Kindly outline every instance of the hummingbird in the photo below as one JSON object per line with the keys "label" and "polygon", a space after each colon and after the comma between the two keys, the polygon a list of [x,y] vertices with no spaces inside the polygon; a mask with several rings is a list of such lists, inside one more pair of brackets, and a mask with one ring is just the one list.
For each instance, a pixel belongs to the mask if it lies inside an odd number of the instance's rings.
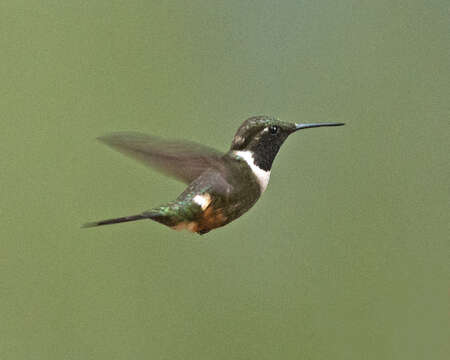
{"label": "hummingbird", "polygon": [[244,121],[235,134],[229,152],[223,153],[209,147],[192,142],[163,140],[153,136],[130,132],[121,132],[99,137],[100,141],[124,154],[134,158],[186,184],[187,188],[174,200],[135,215],[109,219],[85,224],[83,227],[91,227],[139,220],[150,219],[176,230],[185,230],[202,235],[212,230],[225,225],[240,217],[252,207],[267,188],[273,162],[281,146],[289,135],[300,130],[329,126],[341,126],[345,123],[320,123],[300,124],[285,122],[274,117],[262,115],[250,117]]}

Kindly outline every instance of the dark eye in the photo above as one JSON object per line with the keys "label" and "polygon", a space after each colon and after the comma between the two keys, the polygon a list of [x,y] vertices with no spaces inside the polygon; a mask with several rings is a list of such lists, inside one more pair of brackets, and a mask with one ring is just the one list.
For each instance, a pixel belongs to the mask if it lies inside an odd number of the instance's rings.
{"label": "dark eye", "polygon": [[269,125],[269,132],[272,134],[276,134],[278,131],[279,127],[275,125],[271,125],[270,127]]}

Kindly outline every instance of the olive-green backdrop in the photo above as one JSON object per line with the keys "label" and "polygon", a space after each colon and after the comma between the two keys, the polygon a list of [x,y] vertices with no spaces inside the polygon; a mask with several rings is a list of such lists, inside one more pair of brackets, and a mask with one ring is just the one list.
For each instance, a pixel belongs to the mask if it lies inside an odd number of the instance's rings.
{"label": "olive-green backdrop", "polygon": [[[404,359],[445,359],[449,357],[449,112],[449,46],[448,3],[444,1],[136,1],[35,1],[1,0],[0,13],[0,358],[5,360],[38,359]],[[79,229],[82,222],[135,213],[176,197],[184,187],[97,143],[95,137],[112,131],[135,130],[170,138],[185,138],[226,150],[238,125],[248,116],[267,113],[292,122],[345,121],[346,127],[310,130],[291,136],[277,157],[268,190],[254,208],[237,221],[202,237],[172,230],[149,221],[92,229]]]}

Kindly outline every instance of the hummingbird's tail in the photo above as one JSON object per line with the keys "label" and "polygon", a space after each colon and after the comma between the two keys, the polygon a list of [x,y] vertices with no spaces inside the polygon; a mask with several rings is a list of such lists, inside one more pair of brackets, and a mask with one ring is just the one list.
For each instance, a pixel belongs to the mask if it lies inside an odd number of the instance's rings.
{"label": "hummingbird's tail", "polygon": [[141,214],[137,214],[139,215],[135,215],[123,217],[108,219],[96,222],[92,222],[88,223],[82,225],[82,228],[96,227],[97,226],[113,224],[132,221],[140,220],[149,218],[148,216]]}
{"label": "hummingbird's tail", "polygon": [[82,228],[86,228],[99,226],[120,223],[133,221],[145,219],[150,219],[170,227],[173,227],[186,220],[190,220],[184,217],[183,214],[179,215],[179,209],[176,205],[176,203],[169,203],[145,212],[140,214],[123,217],[108,219],[96,222],[92,222],[88,223],[82,225]]}

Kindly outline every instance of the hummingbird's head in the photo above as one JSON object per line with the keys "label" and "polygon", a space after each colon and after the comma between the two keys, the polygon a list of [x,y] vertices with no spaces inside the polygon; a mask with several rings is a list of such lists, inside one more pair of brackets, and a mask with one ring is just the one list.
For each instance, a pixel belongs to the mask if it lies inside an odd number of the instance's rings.
{"label": "hummingbird's head", "polygon": [[237,131],[233,139],[230,151],[242,151],[249,152],[253,157],[255,165],[265,171],[270,171],[273,161],[281,146],[290,134],[299,130],[308,128],[324,126],[334,126],[345,125],[342,123],[328,123],[306,124],[298,124],[285,122],[281,121],[274,117],[264,115],[251,117],[244,121]]}

